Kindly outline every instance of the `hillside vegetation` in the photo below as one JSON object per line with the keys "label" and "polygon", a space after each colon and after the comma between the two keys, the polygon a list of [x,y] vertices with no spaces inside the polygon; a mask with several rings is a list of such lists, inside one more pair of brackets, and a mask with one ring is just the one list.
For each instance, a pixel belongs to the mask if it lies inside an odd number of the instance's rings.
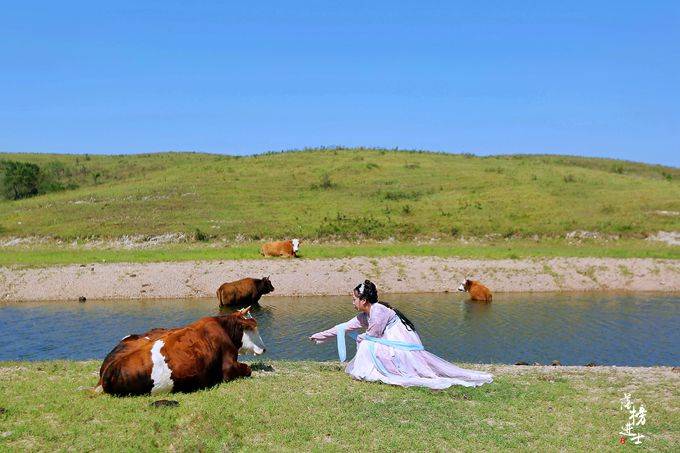
{"label": "hillside vegetation", "polygon": [[448,238],[495,235],[502,237],[561,237],[573,230],[588,230],[638,239],[658,230],[680,231],[680,169],[605,159],[526,155],[479,157],[468,155],[362,149],[320,149],[242,157],[189,153],[166,153],[116,156],[29,154],[1,154],[1,158],[59,169],[63,186],[76,188],[23,199],[0,201],[0,236],[47,236],[59,239],[119,237],[125,235],[158,235],[166,233],[186,233],[204,239],[249,240],[296,236],[309,239]]}

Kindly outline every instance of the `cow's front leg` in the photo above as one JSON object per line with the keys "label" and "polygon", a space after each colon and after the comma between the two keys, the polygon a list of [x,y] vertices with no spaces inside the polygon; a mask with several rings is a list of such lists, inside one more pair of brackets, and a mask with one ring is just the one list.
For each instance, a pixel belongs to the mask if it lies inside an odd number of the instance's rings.
{"label": "cow's front leg", "polygon": [[222,367],[223,381],[228,381],[242,377],[250,377],[252,372],[250,367],[246,364],[235,361],[230,361],[228,362],[224,362]]}
{"label": "cow's front leg", "polygon": [[237,362],[237,364],[239,367],[240,376],[243,377],[250,377],[252,373],[251,367],[245,363],[241,363]]}

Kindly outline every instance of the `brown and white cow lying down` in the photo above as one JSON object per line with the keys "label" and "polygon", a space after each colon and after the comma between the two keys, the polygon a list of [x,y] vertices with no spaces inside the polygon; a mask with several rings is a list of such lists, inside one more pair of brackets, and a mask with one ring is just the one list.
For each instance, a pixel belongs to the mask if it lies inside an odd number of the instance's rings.
{"label": "brown and white cow lying down", "polygon": [[265,347],[257,330],[257,321],[250,316],[249,307],[229,315],[202,318],[184,327],[173,329],[154,329],[144,334],[125,337],[106,357],[100,369],[100,379],[96,390],[118,396],[152,394],[177,391],[188,392],[212,386],[221,382],[252,375],[249,365],[237,362],[238,354],[249,352],[259,355],[265,352]]}
{"label": "brown and white cow lying down", "polygon": [[217,289],[217,297],[221,307],[229,306],[248,305],[253,305],[258,304],[262,295],[270,293],[275,289],[271,283],[269,277],[265,277],[261,279],[245,278],[237,281],[224,283]]}
{"label": "brown and white cow lying down", "polygon": [[300,243],[299,239],[291,239],[293,240],[282,241],[278,241],[266,243],[262,245],[260,253],[266,257],[269,256],[274,256],[297,257],[297,253],[299,249],[299,245]]}
{"label": "brown and white cow lying down", "polygon": [[473,280],[467,279],[462,282],[458,288],[458,291],[467,291],[470,295],[471,300],[476,301],[492,302],[492,295],[489,289],[485,286],[479,282]]}

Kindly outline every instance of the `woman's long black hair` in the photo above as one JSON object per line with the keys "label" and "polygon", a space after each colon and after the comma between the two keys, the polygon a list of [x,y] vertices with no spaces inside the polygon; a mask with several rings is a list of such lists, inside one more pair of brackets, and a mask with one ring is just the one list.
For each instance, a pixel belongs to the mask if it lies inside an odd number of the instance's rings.
{"label": "woman's long black hair", "polygon": [[360,300],[364,300],[372,304],[379,303],[393,310],[407,328],[407,330],[416,331],[415,327],[411,321],[399,310],[393,307],[386,302],[378,300],[378,293],[375,284],[369,280],[365,280],[364,283],[358,285],[354,288],[354,292]]}

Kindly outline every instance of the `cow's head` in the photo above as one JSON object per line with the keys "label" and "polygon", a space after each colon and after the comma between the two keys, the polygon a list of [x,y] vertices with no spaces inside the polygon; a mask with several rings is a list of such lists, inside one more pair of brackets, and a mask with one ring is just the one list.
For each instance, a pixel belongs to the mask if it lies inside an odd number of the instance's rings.
{"label": "cow's head", "polygon": [[463,281],[458,288],[458,291],[468,291],[470,286],[472,282],[470,279],[467,279]]}
{"label": "cow's head", "polygon": [[266,294],[271,293],[275,289],[272,284],[270,280],[270,276],[266,276],[268,277],[263,277],[260,282],[259,289],[259,290],[262,294]]}
{"label": "cow's head", "polygon": [[234,315],[237,317],[237,321],[243,330],[243,333],[241,341],[242,344],[238,354],[250,353],[257,355],[263,354],[266,350],[266,348],[257,329],[257,322],[250,313],[251,306],[238,311]]}
{"label": "cow's head", "polygon": [[299,249],[300,240],[296,238],[297,239],[292,239],[292,244],[294,254],[295,253],[297,253]]}

